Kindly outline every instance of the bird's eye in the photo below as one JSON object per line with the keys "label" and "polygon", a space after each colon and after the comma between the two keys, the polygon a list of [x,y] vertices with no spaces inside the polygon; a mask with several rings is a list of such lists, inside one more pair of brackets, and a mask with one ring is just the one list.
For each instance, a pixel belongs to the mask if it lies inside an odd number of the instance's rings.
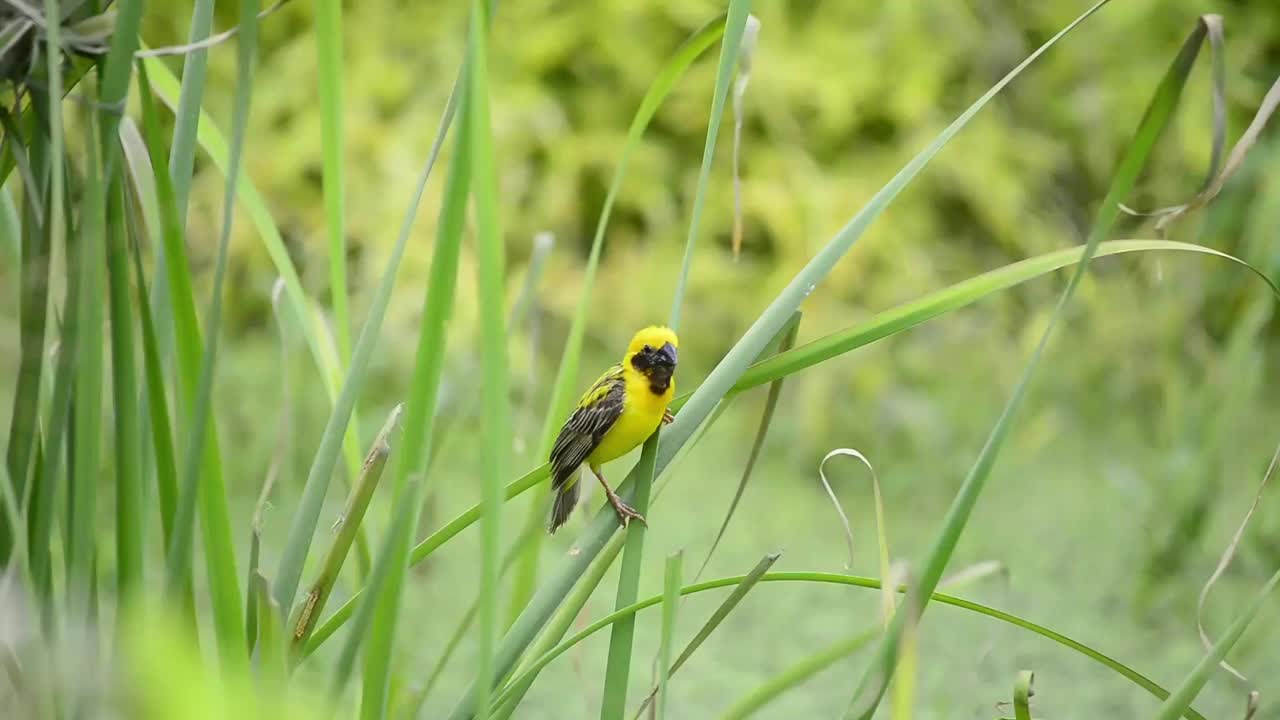
{"label": "bird's eye", "polygon": [[652,352],[652,348],[651,346],[647,344],[643,346],[642,352],[647,353],[648,353]]}

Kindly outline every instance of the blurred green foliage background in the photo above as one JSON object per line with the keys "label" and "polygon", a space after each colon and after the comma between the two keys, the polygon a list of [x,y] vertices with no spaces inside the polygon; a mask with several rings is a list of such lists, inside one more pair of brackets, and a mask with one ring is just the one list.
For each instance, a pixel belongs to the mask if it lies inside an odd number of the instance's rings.
{"label": "blurred green foliage background", "polygon": [[[1276,326],[1268,290],[1237,267],[1196,257],[1146,255],[1099,260],[1077,297],[961,556],[1004,560],[1023,584],[999,600],[1156,664],[1165,681],[1195,659],[1194,596],[1241,516],[1276,439]],[[691,388],[816,249],[958,112],[1088,4],[1079,0],[987,0],[883,3],[791,0],[755,3],[762,27],[747,99],[741,165],[746,238],[740,260],[731,254],[732,202],[728,133],[723,133],[684,315],[681,375]],[[945,149],[805,304],[802,343],[906,300],[1028,256],[1079,243],[1150,93],[1200,12],[1226,16],[1228,143],[1241,133],[1280,68],[1280,2],[1116,2],[1033,67]],[[785,537],[796,561],[839,558],[833,519],[815,484],[817,460],[834,446],[856,446],[879,465],[902,554],[921,550],[1037,340],[1063,280],[1037,281],[789,380],[758,484],[741,511],[755,528],[712,567],[734,573]],[[513,296],[537,232],[550,230],[557,240],[538,294],[537,333],[521,330],[511,348],[525,464],[575,301],[594,226],[632,114],[660,64],[686,36],[723,8],[705,0],[528,1],[502,3],[493,32],[493,117]],[[354,322],[359,323],[393,240],[463,51],[465,3],[361,0],[345,7],[347,214]],[[681,257],[715,67],[703,60],[659,111],[628,173],[607,238],[581,382],[616,355],[635,327],[665,319]],[[327,280],[312,7],[295,0],[267,20],[248,141],[247,172],[265,195],[309,290],[325,301]],[[282,401],[270,262],[244,218],[236,225],[224,333],[236,349],[221,359],[218,410],[235,488],[248,508],[273,450],[270,427]],[[1280,146],[1273,127],[1215,205],[1175,226],[1172,237],[1236,254],[1280,278]],[[366,396],[364,435],[405,391],[443,182],[429,185]],[[665,507],[654,552],[706,541],[730,491],[759,406],[755,397],[691,465],[707,476]],[[1202,60],[1178,118],[1133,204],[1144,209],[1183,202],[1199,188],[1212,146],[1207,63]],[[733,660],[743,642],[830,639],[821,623],[763,627],[748,619],[711,651],[725,662],[718,675],[675,699],[696,708],[720,687],[742,688]],[[1280,507],[1274,486],[1243,546],[1240,575],[1220,591],[1228,608],[1280,562]],[[210,164],[198,166],[187,235],[198,279],[210,282],[224,182]],[[314,371],[302,351],[289,360],[298,405],[294,478],[304,471],[326,415],[324,397],[305,391]],[[152,46],[182,43],[191,2],[149,5],[142,34]],[[226,128],[234,83],[234,51],[213,50],[208,108]],[[1023,638],[970,631],[963,622],[928,651],[954,654],[961,638],[1018,659]],[[472,347],[474,268],[464,253],[454,334]],[[578,676],[559,668],[529,700],[552,717]],[[925,679],[923,692],[986,701],[964,684],[988,681],[980,666],[971,678]],[[457,613],[466,599],[439,586],[410,594],[434,612]],[[869,528],[865,488],[851,480],[841,489],[860,533]],[[450,451],[449,473],[466,478],[469,441],[462,437]],[[476,488],[442,484],[443,508],[470,503]],[[1241,649],[1265,674],[1278,660],[1257,644]],[[1058,690],[1091,676],[1071,664],[1056,669]],[[449,579],[469,572],[461,555],[434,568]],[[797,713],[821,708],[822,689],[786,707]],[[1130,218],[1128,237],[1151,237],[1151,223]],[[450,628],[438,622],[423,630],[432,649]],[[1131,707],[1108,699],[1070,707],[1102,710]],[[223,3],[218,26],[232,25],[235,8]],[[470,359],[455,350],[455,383]],[[826,595],[812,598],[815,608],[839,604]],[[858,559],[872,565],[865,538]]]}
{"label": "blurred green foliage background", "polygon": [[[956,3],[777,2],[754,8],[764,27],[746,103],[742,166],[745,243],[740,261],[731,257],[732,193],[725,132],[688,300],[685,372],[698,377],[739,336],[755,313],[865,200],[966,104],[1085,6],[1078,1],[991,1]],[[1229,141],[1239,135],[1280,67],[1280,6],[1267,2],[1118,3],[1044,58],[948,147],[806,304],[802,341],[993,267],[1079,242],[1117,158],[1167,62],[1201,11],[1226,12]],[[664,57],[719,7],[710,1],[521,2],[501,6],[495,30],[494,119],[511,268],[518,274],[538,231],[551,230],[558,241],[538,297],[543,311],[537,355],[518,351],[513,362],[551,372],[578,290],[590,239],[631,114]],[[1233,269],[1203,259],[1153,256],[1102,261],[1083,292],[1059,351],[1071,357],[1042,382],[1065,415],[1109,413],[1117,406],[1146,421],[1150,442],[1169,449],[1183,438],[1184,408],[1226,360],[1226,342],[1265,291]],[[887,449],[936,454],[985,430],[971,419],[1020,367],[1059,286],[1040,281],[808,375],[791,389],[797,417],[795,430],[808,454],[870,433]],[[345,8],[348,226],[355,323],[387,254],[462,51],[463,4],[366,1]],[[703,62],[659,111],[625,183],[609,230],[588,347],[610,358],[634,327],[664,318],[680,257],[703,135],[714,64]],[[324,298],[327,285],[311,9],[293,1],[262,25],[263,52],[249,142],[248,172],[265,194],[309,288]],[[1174,238],[1213,246],[1280,273],[1280,179],[1261,170],[1275,163],[1274,143],[1263,143],[1214,209],[1175,227]],[[1211,122],[1206,61],[1135,205],[1148,209],[1183,201],[1197,190],[1210,156]],[[270,265],[247,222],[240,222],[235,246],[229,332],[272,339]],[[389,405],[406,383],[409,346],[393,341],[416,327],[418,293],[397,292],[373,392]],[[216,171],[198,172],[190,225],[194,261],[211,264],[222,186]],[[424,280],[442,183],[430,185],[399,286],[418,287]],[[146,34],[156,44],[181,42],[191,3],[175,1],[168,12],[148,12]],[[210,109],[222,120],[229,114],[234,57],[224,50],[213,54]],[[474,273],[463,267],[458,330],[471,324]],[[1251,320],[1251,346],[1259,353],[1274,334],[1264,317]],[[1125,229],[1134,237],[1151,237],[1150,225],[1131,220]],[[230,25],[232,9],[221,8],[220,24]]]}

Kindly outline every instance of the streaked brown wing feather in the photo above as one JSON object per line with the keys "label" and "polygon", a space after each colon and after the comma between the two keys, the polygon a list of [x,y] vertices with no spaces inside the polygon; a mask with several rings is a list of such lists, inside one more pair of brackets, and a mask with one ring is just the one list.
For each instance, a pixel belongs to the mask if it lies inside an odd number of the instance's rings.
{"label": "streaked brown wing feather", "polygon": [[615,367],[602,376],[584,396],[582,401],[562,427],[551,452],[550,459],[553,471],[553,487],[560,488],[599,444],[621,415],[625,400],[625,384],[620,367]]}

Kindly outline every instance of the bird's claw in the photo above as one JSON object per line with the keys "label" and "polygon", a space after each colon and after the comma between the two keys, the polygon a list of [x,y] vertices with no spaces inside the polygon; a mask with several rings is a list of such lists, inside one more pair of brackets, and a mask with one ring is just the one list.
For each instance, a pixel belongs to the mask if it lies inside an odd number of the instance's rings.
{"label": "bird's claw", "polygon": [[619,499],[613,498],[612,503],[621,525],[624,529],[628,527],[631,520],[637,520],[647,527],[647,522],[643,516],[636,510]]}
{"label": "bird's claw", "polygon": [[675,416],[671,412],[670,410],[665,410],[661,422],[664,424],[671,424],[675,420]]}

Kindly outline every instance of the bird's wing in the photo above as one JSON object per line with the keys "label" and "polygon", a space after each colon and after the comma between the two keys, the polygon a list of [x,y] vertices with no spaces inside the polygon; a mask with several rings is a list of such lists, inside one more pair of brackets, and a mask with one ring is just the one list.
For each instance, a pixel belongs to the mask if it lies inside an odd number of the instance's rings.
{"label": "bird's wing", "polygon": [[553,470],[553,486],[559,488],[600,443],[609,430],[622,414],[625,400],[625,384],[621,366],[615,366],[601,376],[596,382],[581,398],[576,409],[562,427],[552,449],[550,458]]}

